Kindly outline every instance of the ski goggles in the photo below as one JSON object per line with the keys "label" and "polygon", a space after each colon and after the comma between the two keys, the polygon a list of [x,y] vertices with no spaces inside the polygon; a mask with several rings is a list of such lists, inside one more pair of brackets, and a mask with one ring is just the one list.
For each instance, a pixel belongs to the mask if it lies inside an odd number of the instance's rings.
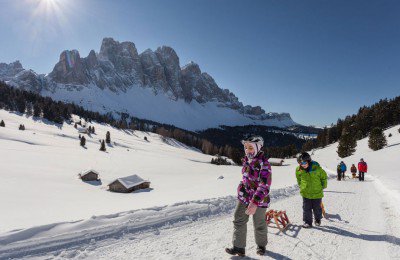
{"label": "ski goggles", "polygon": [[307,165],[309,163],[306,161],[302,161],[301,160],[300,165]]}

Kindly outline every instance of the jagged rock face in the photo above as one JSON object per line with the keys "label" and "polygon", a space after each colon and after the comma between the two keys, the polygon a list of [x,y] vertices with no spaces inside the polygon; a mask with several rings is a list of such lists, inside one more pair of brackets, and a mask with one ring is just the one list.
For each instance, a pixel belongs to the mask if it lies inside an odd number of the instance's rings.
{"label": "jagged rock face", "polygon": [[164,71],[164,67],[162,65],[155,52],[149,49],[148,49],[139,55],[144,75],[144,84],[147,86],[151,86],[155,89],[163,90],[164,92],[168,91],[169,87],[166,76]]}
{"label": "jagged rock face", "polygon": [[191,63],[183,67],[181,72],[182,78],[182,82],[184,89],[191,90],[190,100],[193,99],[200,103],[210,102],[211,101],[224,103],[226,107],[237,109],[241,107],[242,105],[238,100],[236,96],[228,90],[224,90],[218,87],[215,81],[210,75],[206,73],[202,73],[199,67],[196,63],[192,62]]}
{"label": "jagged rock face", "polygon": [[24,70],[20,62],[19,61],[15,61],[15,62],[8,64],[4,63],[0,63],[0,78],[5,81],[7,81],[11,79],[20,72]]}
{"label": "jagged rock face", "polygon": [[261,115],[265,113],[265,109],[264,111],[260,106],[252,107],[248,105],[244,107],[244,112],[245,114],[256,115]]}
{"label": "jagged rock face", "polygon": [[138,82],[143,83],[143,76],[142,67],[138,53],[134,43],[130,42],[124,42],[120,43],[116,41],[111,38],[105,38],[102,43],[99,55],[100,59],[104,59],[108,60],[113,64],[115,71],[120,73],[129,75],[133,77],[133,82],[136,83]]}
{"label": "jagged rock face", "polygon": [[32,91],[36,93],[40,93],[40,92],[46,85],[47,84],[45,78],[41,75],[36,74],[34,71],[30,70],[24,70],[15,75],[14,79],[12,79],[10,83],[13,85],[16,85],[21,89],[29,91]]}
{"label": "jagged rock face", "polygon": [[179,58],[176,53],[172,48],[165,46],[157,48],[156,52],[155,52],[160,62],[164,69],[164,71],[169,88],[168,90],[172,92],[175,98],[177,99],[184,96],[184,92],[181,85],[181,70],[179,60]]}
{"label": "jagged rock face", "polygon": [[210,75],[202,71],[196,63],[192,62],[181,68],[179,58],[175,51],[171,47],[163,46],[154,51],[148,49],[139,55],[133,42],[118,42],[111,38],[103,38],[99,54],[92,49],[87,57],[81,58],[77,50],[63,51],[58,62],[51,73],[47,75],[37,75],[34,71],[24,69],[19,61],[10,64],[0,63],[0,80],[6,81],[14,86],[40,93],[44,91],[55,94],[61,88],[67,91],[80,91],[85,88],[98,88],[102,90],[110,90],[116,94],[125,93],[133,87],[150,88],[157,94],[163,94],[171,100],[184,100],[188,103],[195,101],[204,105],[214,101],[218,107],[230,108],[237,111],[242,115],[253,120],[260,120],[271,119],[292,122],[289,114],[267,113],[260,107],[244,106],[233,93],[226,89],[221,89]]}
{"label": "jagged rock face", "polygon": [[87,73],[85,65],[82,61],[80,57],[79,52],[76,50],[68,51],[68,50],[61,53],[59,61],[55,66],[53,70],[50,75],[57,83],[70,84],[84,85],[90,83],[90,77]]}

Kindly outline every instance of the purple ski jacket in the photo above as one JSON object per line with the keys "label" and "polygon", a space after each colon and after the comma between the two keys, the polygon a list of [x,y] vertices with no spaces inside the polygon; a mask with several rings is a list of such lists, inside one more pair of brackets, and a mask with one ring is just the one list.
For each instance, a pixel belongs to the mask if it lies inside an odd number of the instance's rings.
{"label": "purple ski jacket", "polygon": [[238,198],[243,204],[247,205],[251,202],[255,203],[258,207],[267,208],[269,205],[270,200],[269,195],[271,183],[271,167],[269,162],[265,157],[263,152],[260,152],[249,164],[247,156],[243,158],[242,179],[237,189],[238,193]]}

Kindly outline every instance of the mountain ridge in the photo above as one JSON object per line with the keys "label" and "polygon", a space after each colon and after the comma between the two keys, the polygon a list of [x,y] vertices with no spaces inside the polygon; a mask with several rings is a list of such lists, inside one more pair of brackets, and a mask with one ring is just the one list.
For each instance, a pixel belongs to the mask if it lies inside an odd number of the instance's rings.
{"label": "mountain ridge", "polygon": [[[111,38],[104,38],[98,53],[91,49],[87,57],[81,57],[78,50],[64,50],[60,55],[59,60],[49,74],[37,74],[32,70],[24,69],[19,61],[8,64],[0,63],[0,79],[12,86],[28,90],[63,101],[75,102],[89,109],[93,109],[100,112],[127,113],[140,117],[164,123],[170,123],[191,130],[199,130],[222,125],[240,125],[255,124],[284,127],[298,124],[293,121],[288,113],[268,113],[259,106],[243,105],[235,95],[227,89],[220,88],[210,74],[201,71],[200,67],[197,63],[191,62],[181,67],[179,57],[173,48],[166,46],[158,47],[155,51],[148,49],[139,54],[133,42],[119,42]],[[166,112],[178,112],[175,118]],[[149,108],[155,108],[155,113],[149,113]],[[209,118],[210,112],[214,118]],[[193,120],[199,123],[192,124]]]}

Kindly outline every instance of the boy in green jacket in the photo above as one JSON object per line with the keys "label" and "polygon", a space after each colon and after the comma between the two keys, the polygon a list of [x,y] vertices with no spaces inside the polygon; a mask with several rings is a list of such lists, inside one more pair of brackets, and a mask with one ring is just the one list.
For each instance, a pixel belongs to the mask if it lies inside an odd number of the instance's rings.
{"label": "boy in green jacket", "polygon": [[297,182],[300,188],[300,193],[303,198],[303,220],[304,222],[303,227],[308,228],[312,227],[312,212],[314,213],[315,223],[316,226],[320,226],[322,217],[322,210],[321,205],[322,197],[324,196],[323,191],[327,186],[327,174],[320,166],[317,162],[313,161],[308,153],[304,152],[298,157],[298,161],[299,165],[296,169],[296,174]]}

